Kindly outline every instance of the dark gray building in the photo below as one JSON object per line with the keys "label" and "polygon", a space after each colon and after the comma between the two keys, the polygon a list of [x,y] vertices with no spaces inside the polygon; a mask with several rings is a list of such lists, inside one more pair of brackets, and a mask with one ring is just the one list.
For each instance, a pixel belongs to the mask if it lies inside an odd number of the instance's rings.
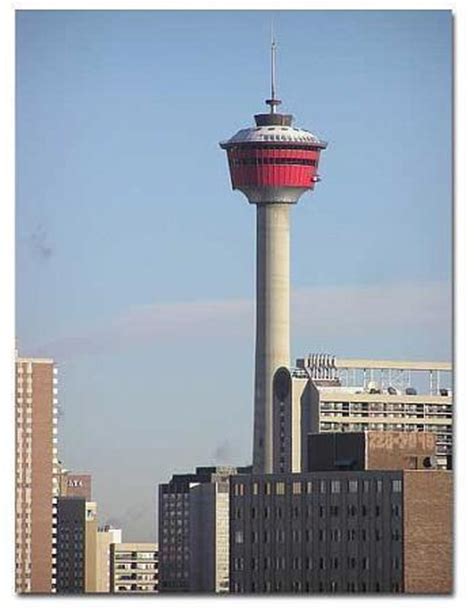
{"label": "dark gray building", "polygon": [[397,592],[403,590],[403,471],[383,472],[372,471],[358,472],[346,472],[342,471],[299,474],[231,476],[230,516],[230,588],[232,592],[250,593],[255,592]]}
{"label": "dark gray building", "polygon": [[83,593],[85,589],[85,533],[86,499],[79,497],[59,497],[57,504],[57,526],[56,569],[56,593]]}
{"label": "dark gray building", "polygon": [[158,521],[160,572],[160,592],[220,591],[228,589],[228,480],[232,473],[250,473],[250,467],[224,467],[198,467],[193,474],[174,475],[168,484],[159,484],[158,493],[159,500]]}
{"label": "dark gray building", "polygon": [[230,482],[230,592],[383,592],[448,593],[452,591],[452,472],[436,469],[436,437],[433,433],[364,431],[360,433],[309,434],[307,460],[312,472],[232,476]]}

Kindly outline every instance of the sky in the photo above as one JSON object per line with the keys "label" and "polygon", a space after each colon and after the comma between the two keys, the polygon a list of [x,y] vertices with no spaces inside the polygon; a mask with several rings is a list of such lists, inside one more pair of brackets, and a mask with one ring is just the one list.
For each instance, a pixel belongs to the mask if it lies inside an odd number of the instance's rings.
{"label": "sky", "polygon": [[272,16],[278,41],[277,82],[282,111],[293,113],[296,123],[330,142],[320,164],[321,182],[292,209],[292,358],[316,351],[351,357],[451,360],[452,196],[452,49],[451,14],[447,11],[175,11],[16,11],[16,335],[21,355],[54,357],[59,366],[59,450],[62,463],[73,471],[91,473],[101,522],[123,527],[125,541],[154,541],[156,484],[203,464],[250,464],[252,441],[255,260],[255,211],[240,193],[231,191],[225,154],[217,144],[251,123],[269,95],[269,41]]}

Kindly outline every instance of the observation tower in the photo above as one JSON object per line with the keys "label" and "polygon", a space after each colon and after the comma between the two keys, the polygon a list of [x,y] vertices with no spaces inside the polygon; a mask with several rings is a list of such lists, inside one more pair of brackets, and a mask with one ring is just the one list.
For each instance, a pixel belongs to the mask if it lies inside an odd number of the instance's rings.
{"label": "observation tower", "polygon": [[256,204],[257,212],[256,335],[253,456],[253,468],[255,473],[270,473],[274,471],[272,390],[273,376],[280,366],[290,367],[290,209],[306,191],[312,190],[319,180],[318,169],[320,153],[328,145],[310,132],[292,125],[293,115],[276,112],[281,101],[276,98],[276,45],[273,39],[271,46],[271,97],[266,102],[270,112],[255,115],[255,126],[240,130],[232,138],[219,144],[227,153],[231,179],[232,189],[241,191],[251,204]]}

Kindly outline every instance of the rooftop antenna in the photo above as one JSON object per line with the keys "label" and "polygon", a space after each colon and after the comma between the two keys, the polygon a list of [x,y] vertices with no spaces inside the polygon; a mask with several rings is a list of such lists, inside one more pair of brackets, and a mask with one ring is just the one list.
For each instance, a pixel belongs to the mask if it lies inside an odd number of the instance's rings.
{"label": "rooftop antenna", "polygon": [[282,102],[276,98],[276,43],[274,34],[273,19],[271,25],[271,98],[266,100],[265,103],[269,105],[271,114],[274,114],[277,106]]}

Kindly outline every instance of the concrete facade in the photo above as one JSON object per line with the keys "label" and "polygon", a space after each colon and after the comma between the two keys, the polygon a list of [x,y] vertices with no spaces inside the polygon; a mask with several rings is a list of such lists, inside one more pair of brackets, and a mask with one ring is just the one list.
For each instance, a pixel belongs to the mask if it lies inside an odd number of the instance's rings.
{"label": "concrete facade", "polygon": [[157,592],[159,588],[159,574],[158,545],[149,543],[112,543],[110,546],[110,592],[116,594],[152,594]]}
{"label": "concrete facade", "polygon": [[[174,475],[168,483],[158,485],[158,537],[160,549],[160,592],[189,592],[196,588],[203,588],[197,591],[225,591],[227,578],[228,566],[226,535],[228,527],[227,495],[228,491],[218,485],[227,483],[230,474],[242,472],[249,473],[252,467],[239,467],[216,466],[212,467],[198,467],[193,474]],[[201,488],[201,484],[208,485]]]}
{"label": "concrete facade", "polygon": [[[453,399],[450,388],[442,388],[438,379],[441,375],[447,378],[446,383],[450,383],[451,367],[449,363],[362,360],[354,359],[337,359],[323,355],[315,355],[314,359],[297,359],[297,368],[293,369],[282,367],[276,372],[273,382],[273,428],[275,472],[300,472],[306,470],[306,438],[309,433],[373,431],[388,432],[432,432],[436,438],[436,464],[439,469],[450,469],[452,457],[452,433]],[[419,393],[410,380],[417,379],[423,374],[428,379]]]}
{"label": "concrete facade", "polygon": [[211,592],[224,593],[229,591],[229,488],[228,477],[226,481],[217,481],[191,485],[190,496],[190,592]]}
{"label": "concrete facade", "polygon": [[55,563],[54,553],[56,538],[56,497],[59,491],[59,465],[57,457],[57,370],[52,360],[48,359],[16,357],[15,398],[15,429],[16,433],[15,456],[16,477],[15,482],[15,588],[18,593],[47,593],[54,592],[56,588]]}
{"label": "concrete facade", "polygon": [[106,593],[110,592],[110,547],[112,543],[122,543],[122,533],[121,529],[115,529],[109,526],[104,527],[99,527],[97,531],[97,544],[96,549],[97,553],[96,562],[96,592],[101,593]]}
{"label": "concrete facade", "polygon": [[254,424],[253,464],[255,472],[273,472],[273,436],[272,381],[276,370],[281,366],[289,366],[290,362],[290,204],[276,203],[257,204],[257,223],[256,326],[255,378]]}
{"label": "concrete facade", "polygon": [[97,530],[98,526],[97,521],[97,503],[86,500],[85,509],[85,593],[92,593],[97,592],[97,538],[98,534]]}

